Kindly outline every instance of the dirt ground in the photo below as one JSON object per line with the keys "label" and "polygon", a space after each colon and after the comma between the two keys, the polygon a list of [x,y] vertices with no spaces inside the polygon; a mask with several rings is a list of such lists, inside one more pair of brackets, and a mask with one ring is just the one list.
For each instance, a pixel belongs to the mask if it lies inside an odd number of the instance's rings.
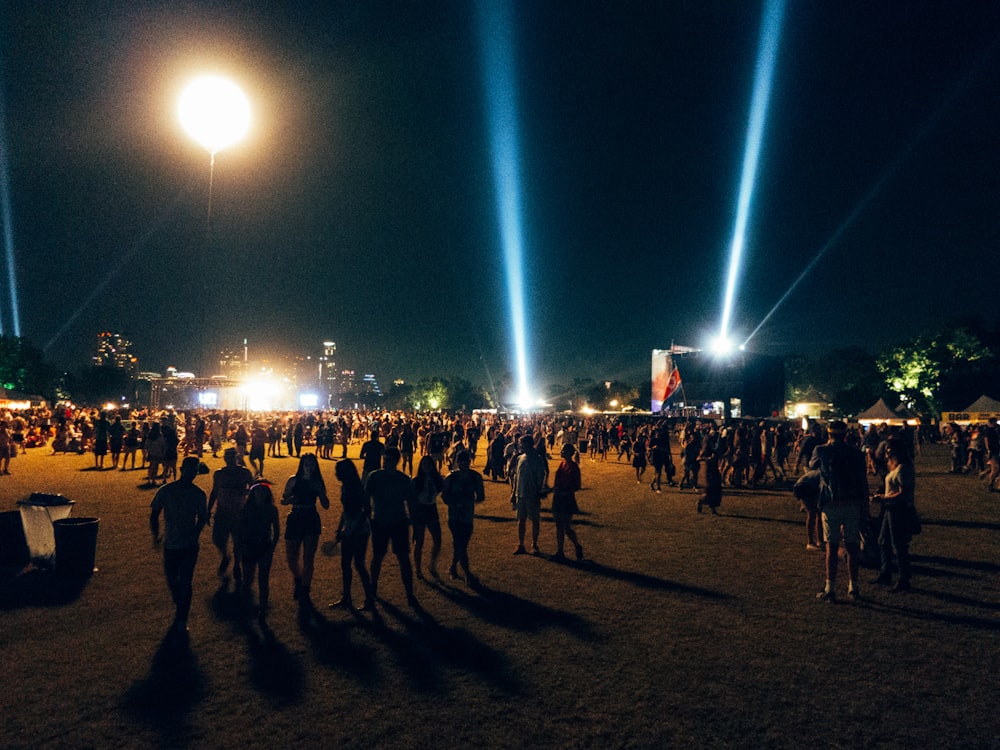
{"label": "dirt ground", "polygon": [[[218,592],[216,551],[203,535],[187,646],[166,637],[173,610],[147,526],[152,490],[139,488],[142,472],[93,471],[91,456],[53,456],[43,447],[13,460],[12,475],[0,477],[0,512],[35,491],[58,492],[75,501],[73,517],[100,517],[96,573],[80,586],[43,572],[0,568],[0,747],[11,748],[205,747],[558,748],[766,747],[1000,748],[1000,494],[989,494],[975,476],[948,476],[946,448],[932,447],[917,461],[917,496],[925,532],[915,540],[913,592],[899,595],[865,584],[862,603],[824,604],[813,599],[823,582],[822,556],[805,550],[804,517],[787,488],[727,492],[719,516],[695,513],[695,491],[652,492],[624,463],[582,461],[579,530],[587,561],[562,564],[547,560],[555,548],[552,518],[543,515],[541,556],[512,556],[517,536],[506,485],[487,482],[488,501],[478,510],[470,552],[482,589],[448,578],[416,582],[421,611],[407,607],[397,568],[390,555],[383,570],[379,616],[326,608],[340,593],[338,558],[321,550],[314,585],[315,615],[300,619],[280,546],[273,569],[270,627],[263,631],[232,592]],[[294,472],[294,459],[268,459],[266,475],[279,481]],[[335,508],[339,496],[331,462],[321,464]],[[324,539],[329,543],[337,514],[324,513]],[[443,556],[450,558],[450,537],[446,529]]]}

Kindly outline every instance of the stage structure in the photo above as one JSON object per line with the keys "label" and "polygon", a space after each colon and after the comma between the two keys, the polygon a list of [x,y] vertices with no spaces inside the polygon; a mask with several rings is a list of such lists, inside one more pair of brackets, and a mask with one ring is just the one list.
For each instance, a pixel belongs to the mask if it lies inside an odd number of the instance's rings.
{"label": "stage structure", "polygon": [[169,409],[180,411],[198,409],[261,412],[311,410],[322,408],[326,399],[320,400],[316,388],[300,388],[289,382],[275,381],[248,381],[219,378],[170,377],[150,379],[150,405],[153,410]]}
{"label": "stage structure", "polygon": [[717,418],[768,418],[783,414],[785,398],[784,363],[780,358],[739,351],[722,357],[707,351],[673,344],[669,349],[652,351],[652,389],[651,410],[655,413],[666,413],[687,416],[711,416]]}

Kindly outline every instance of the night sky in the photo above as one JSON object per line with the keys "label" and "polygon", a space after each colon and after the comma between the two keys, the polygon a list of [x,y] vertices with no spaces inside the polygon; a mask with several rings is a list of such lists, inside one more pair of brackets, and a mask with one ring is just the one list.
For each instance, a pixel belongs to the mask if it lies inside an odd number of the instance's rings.
{"label": "night sky", "polygon": [[[335,339],[343,366],[377,374],[380,380],[458,375],[483,385],[513,369],[476,10],[473,2],[188,3],[116,2],[36,3],[14,0],[0,9],[0,56],[11,217],[21,332],[60,366],[80,367],[93,352],[98,330],[120,331],[133,339],[142,369],[198,369],[202,349],[250,341],[251,357],[316,352],[323,339]],[[815,353],[853,344],[873,348],[911,337],[937,322],[976,312],[994,320],[1000,200],[1000,2],[792,2],[785,15],[733,323],[736,335],[753,330],[825,245],[828,250],[748,345],[764,354]],[[540,383],[588,377],[639,382],[648,378],[650,349],[701,344],[719,323],[763,7],[755,2],[520,2],[513,13],[529,337]],[[182,133],[174,110],[183,84],[202,71],[226,74],[250,97],[255,119],[249,139],[216,156],[211,233],[206,233],[209,155]],[[4,333],[13,333],[9,293],[0,305]]]}

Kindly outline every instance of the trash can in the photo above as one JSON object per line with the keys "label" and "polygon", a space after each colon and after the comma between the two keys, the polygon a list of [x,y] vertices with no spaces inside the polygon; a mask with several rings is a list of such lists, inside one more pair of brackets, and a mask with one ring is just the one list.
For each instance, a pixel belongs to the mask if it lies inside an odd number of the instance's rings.
{"label": "trash can", "polygon": [[0,512],[0,566],[23,566],[27,564],[30,558],[25,537],[20,510]]}
{"label": "trash can", "polygon": [[95,566],[97,536],[99,525],[99,518],[80,517],[55,520],[53,524],[56,552],[56,575],[74,578],[86,578],[97,570]]}
{"label": "trash can", "polygon": [[74,502],[59,494],[33,493],[27,500],[18,501],[19,509],[31,561],[37,567],[52,567],[55,557],[55,540],[53,528],[54,521],[69,517]]}

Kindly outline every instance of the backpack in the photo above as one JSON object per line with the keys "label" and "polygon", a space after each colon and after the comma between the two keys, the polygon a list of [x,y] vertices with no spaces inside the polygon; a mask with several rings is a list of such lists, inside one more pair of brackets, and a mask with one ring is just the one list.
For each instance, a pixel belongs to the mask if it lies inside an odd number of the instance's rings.
{"label": "backpack", "polygon": [[863,489],[857,486],[857,456],[851,447],[843,443],[833,443],[829,452],[829,463],[826,471],[821,471],[819,494],[819,504],[821,508],[827,504],[841,505],[858,504],[863,496],[867,494],[867,487]]}

